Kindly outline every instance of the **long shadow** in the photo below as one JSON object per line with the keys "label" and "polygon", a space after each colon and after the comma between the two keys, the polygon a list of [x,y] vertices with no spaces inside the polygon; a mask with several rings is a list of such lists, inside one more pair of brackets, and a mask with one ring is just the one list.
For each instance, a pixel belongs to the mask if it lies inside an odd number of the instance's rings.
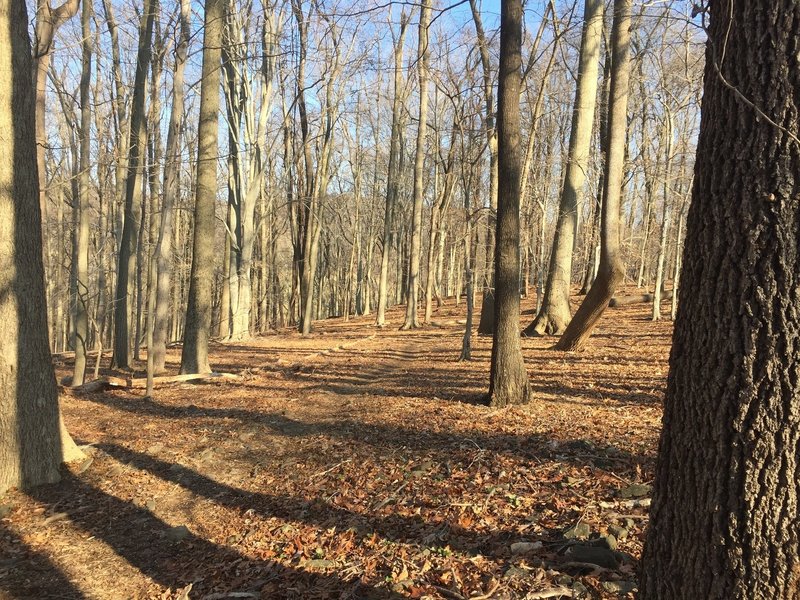
{"label": "long shadow", "polygon": [[395,600],[403,597],[391,591],[364,584],[359,580],[347,580],[332,574],[321,574],[286,566],[274,561],[253,559],[225,546],[216,544],[190,532],[179,542],[170,542],[167,534],[172,527],[148,511],[99,490],[66,473],[64,479],[59,485],[37,488],[31,494],[36,500],[54,505],[59,511],[67,513],[73,525],[100,539],[133,566],[165,588],[180,588],[192,583],[192,596],[202,597],[209,594],[252,593],[259,597],[297,599],[354,599]]}
{"label": "long shadow", "polygon": [[43,599],[82,600],[86,597],[83,592],[70,581],[65,573],[44,554],[31,548],[20,539],[18,535],[0,524],[0,597],[6,598],[38,600]]}
{"label": "long shadow", "polygon": [[661,391],[647,392],[642,391],[636,392],[617,392],[610,389],[603,383],[592,388],[568,386],[557,382],[542,383],[532,382],[531,387],[533,392],[573,398],[578,397],[591,401],[600,399],[607,400],[612,400],[619,405],[647,405],[660,406],[663,395]]}
{"label": "long shadow", "polygon": [[516,534],[504,531],[495,531],[485,534],[466,529],[444,520],[428,520],[421,516],[404,516],[393,513],[384,515],[355,512],[332,504],[318,498],[308,499],[246,491],[214,480],[190,468],[166,461],[113,444],[98,444],[96,447],[117,460],[153,474],[165,481],[177,484],[197,495],[229,508],[243,511],[252,510],[261,517],[303,522],[324,529],[335,527],[341,530],[352,530],[361,541],[372,538],[375,534],[392,541],[419,545],[422,550],[426,544],[425,540],[437,540],[437,544],[447,544],[452,548],[466,553],[488,555],[495,553],[498,548],[506,549]]}
{"label": "long shadow", "polygon": [[84,399],[127,412],[153,417],[180,420],[190,418],[235,419],[243,423],[264,426],[283,436],[292,437],[308,437],[321,435],[382,448],[390,447],[403,448],[409,451],[438,452],[450,461],[456,458],[454,451],[465,448],[477,448],[501,454],[510,454],[521,460],[542,460],[582,466],[607,468],[606,460],[610,459],[627,465],[625,469],[632,469],[647,458],[626,452],[610,444],[593,440],[571,440],[553,445],[554,440],[540,434],[519,435],[498,433],[493,435],[478,431],[452,433],[421,428],[408,429],[347,419],[309,423],[293,419],[278,413],[265,413],[238,408],[223,408],[171,405],[150,400],[134,399],[107,394],[83,395]]}

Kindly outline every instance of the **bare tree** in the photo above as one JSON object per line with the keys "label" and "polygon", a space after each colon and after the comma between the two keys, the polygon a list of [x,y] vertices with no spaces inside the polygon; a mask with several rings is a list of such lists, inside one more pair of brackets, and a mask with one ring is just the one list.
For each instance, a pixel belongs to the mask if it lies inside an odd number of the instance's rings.
{"label": "bare tree", "polygon": [[217,195],[218,124],[220,100],[221,54],[225,13],[225,0],[205,0],[204,11],[204,25],[203,58],[200,97],[200,118],[198,132],[198,152],[195,195],[193,247],[184,339],[181,361],[181,373],[205,373],[211,371],[208,356],[208,343],[210,335],[212,311],[212,283],[214,264],[214,251],[213,246],[215,223],[214,209]]}
{"label": "bare tree", "polygon": [[470,7],[474,25],[476,30],[477,46],[482,70],[483,84],[482,88],[485,111],[484,127],[489,151],[489,209],[487,213],[487,219],[484,275],[483,279],[484,299],[480,321],[482,333],[490,333],[491,313],[493,309],[492,294],[491,289],[494,284],[494,276],[492,268],[493,253],[495,249],[495,217],[498,201],[498,148],[497,131],[495,125],[495,112],[493,88],[493,82],[489,49],[489,42],[485,33],[479,8],[476,0],[470,0]]}
{"label": "bare tree", "polygon": [[402,78],[403,68],[403,50],[406,31],[411,15],[403,11],[400,16],[399,31],[396,35],[392,29],[394,52],[394,69],[391,134],[390,141],[382,243],[376,321],[378,327],[384,326],[388,297],[388,278],[390,253],[393,241],[393,235],[395,207],[398,200],[399,177],[398,168],[399,156],[401,152],[400,141],[403,118],[402,105],[405,95]]}
{"label": "bare tree", "polygon": [[404,322],[401,328],[405,330],[419,327],[417,304],[422,242],[422,213],[424,198],[423,183],[427,130],[428,107],[429,103],[428,82],[429,78],[428,71],[429,43],[428,31],[431,7],[430,0],[422,0],[419,20],[417,65],[419,92],[419,114],[414,167],[413,204],[411,230],[411,243],[406,284],[406,313]]}
{"label": "bare tree", "polygon": [[0,388],[0,494],[10,487],[26,488],[59,480],[59,463],[82,457],[61,423],[56,384],[49,350],[42,250],[41,215],[38,199],[39,187],[37,161],[35,113],[35,96],[30,75],[32,66],[30,39],[26,27],[20,25],[28,22],[24,0],[16,0],[0,5],[0,45],[6,49],[0,58],[0,142],[4,150],[0,156],[0,297],[0,380],[3,384]]}
{"label": "bare tree", "polygon": [[584,12],[584,26],[581,44],[580,59],[570,135],[568,161],[559,210],[542,307],[536,318],[524,331],[524,335],[561,334],[570,320],[570,289],[572,277],[572,258],[578,220],[578,201],[584,185],[588,167],[597,91],[598,69],[602,35],[604,1],[600,0],[586,0]]}
{"label": "bare tree", "polygon": [[[159,232],[155,253],[157,264],[156,301],[152,351],[153,357],[152,373],[161,373],[164,369],[168,336],[170,293],[170,288],[172,273],[172,247],[174,212],[175,205],[180,195],[180,164],[182,131],[182,124],[184,120],[185,92],[185,71],[191,32],[191,0],[180,0],[180,19],[179,37],[175,50],[175,67],[173,75],[173,98],[167,134],[166,151],[166,162],[164,172],[164,191]],[[148,350],[148,360],[152,353]]]}
{"label": "bare tree", "polygon": [[[228,287],[230,298],[230,330],[225,332],[235,339],[250,337],[252,298],[251,272],[256,235],[255,210],[264,186],[267,120],[273,95],[273,80],[277,55],[275,49],[281,15],[273,3],[265,6],[261,25],[259,50],[261,54],[261,65],[255,78],[250,71],[251,54],[247,40],[252,16],[245,11],[235,11],[233,4],[229,6],[225,30],[223,52],[224,84],[229,137],[229,216],[230,258],[227,267],[229,275],[223,285]],[[228,315],[225,310],[220,320],[226,322]],[[257,86],[255,91],[249,86],[254,79]]]}
{"label": "bare tree", "polygon": [[80,160],[78,184],[79,191],[78,198],[74,199],[76,215],[76,228],[73,254],[75,281],[73,288],[75,292],[72,299],[74,320],[73,324],[75,357],[72,382],[74,386],[83,385],[85,376],[87,346],[89,342],[89,318],[88,314],[89,292],[89,193],[91,180],[90,165],[92,112],[90,107],[92,47],[91,21],[93,16],[92,3],[86,0],[83,4],[81,20],[82,44],[82,66],[80,84]]}
{"label": "bare tree", "polygon": [[66,0],[55,9],[51,7],[50,0],[37,0],[36,7],[36,21],[34,29],[32,72],[36,97],[36,123],[37,167],[40,184],[40,208],[44,216],[46,204],[45,200],[46,176],[45,156],[47,145],[46,114],[46,84],[49,71],[54,44],[55,33],[62,25],[76,14],[80,5],[80,0]]}
{"label": "bare tree", "polygon": [[522,354],[519,327],[520,296],[519,291],[520,242],[520,186],[522,159],[519,101],[521,86],[522,0],[503,0],[501,7],[501,22],[498,102],[498,166],[499,174],[497,228],[495,256],[496,287],[495,296],[495,324],[492,347],[489,400],[491,406],[503,406],[528,402],[531,394],[529,381]]}
{"label": "bare tree", "polygon": [[601,253],[597,276],[584,300],[556,346],[560,350],[581,350],[605,310],[624,274],[620,250],[619,218],[624,176],[624,168],[627,140],[627,118],[630,66],[630,42],[631,0],[614,0],[614,19],[611,36],[612,54],[612,64],[609,103],[608,144],[604,180],[605,184],[602,207],[601,228]]}
{"label": "bare tree", "polygon": [[[114,319],[114,349],[112,364],[119,368],[127,368],[129,364],[130,334],[129,319],[130,313],[129,304],[136,273],[139,222],[141,217],[140,211],[141,201],[141,166],[143,162],[146,130],[145,102],[147,77],[151,56],[151,47],[154,19],[158,0],[144,0],[139,31],[139,41],[131,111],[130,136],[128,160],[122,233],[118,261]],[[133,339],[133,343],[138,345],[138,340]]]}

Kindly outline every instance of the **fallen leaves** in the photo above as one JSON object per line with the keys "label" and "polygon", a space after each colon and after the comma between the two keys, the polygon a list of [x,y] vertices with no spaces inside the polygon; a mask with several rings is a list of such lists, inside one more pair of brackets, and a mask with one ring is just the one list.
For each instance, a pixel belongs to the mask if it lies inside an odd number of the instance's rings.
{"label": "fallen leaves", "polygon": [[[641,320],[642,307],[621,307],[587,351],[575,356],[547,350],[551,340],[522,340],[536,400],[529,406],[490,410],[475,403],[487,381],[490,339],[476,338],[471,363],[455,362],[462,333],[455,320],[462,308],[443,307],[439,327],[411,332],[366,331],[367,320],[328,321],[318,326],[326,335],[302,338],[290,332],[214,347],[213,365],[227,372],[248,373],[241,381],[161,388],[149,401],[123,389],[63,397],[63,408],[69,428],[91,454],[66,483],[34,498],[15,493],[4,500],[0,553],[49,556],[52,589],[59,588],[59,570],[88,596],[103,597],[103,590],[117,589],[121,596],[170,599],[275,598],[452,598],[470,600],[576,597],[617,598],[631,593],[646,518],[663,380],[653,374],[667,363],[669,325]],[[0,583],[22,594],[49,585],[41,573],[18,567],[4,571],[0,561]],[[617,338],[634,336],[646,327],[650,346],[637,345],[635,357],[626,356]],[[613,536],[615,548],[594,546]]]}

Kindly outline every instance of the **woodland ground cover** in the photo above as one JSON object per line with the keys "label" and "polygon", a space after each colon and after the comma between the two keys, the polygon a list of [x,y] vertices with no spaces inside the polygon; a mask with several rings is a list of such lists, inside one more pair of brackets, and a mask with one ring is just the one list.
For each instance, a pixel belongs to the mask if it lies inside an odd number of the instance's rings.
{"label": "woodland ground cover", "polygon": [[[286,329],[240,343],[214,344],[211,359],[214,370],[240,374],[240,380],[162,386],[149,401],[131,389],[60,394],[66,425],[90,457],[71,469],[59,485],[5,495],[0,510],[0,597],[57,598],[520,598],[562,597],[630,598],[643,540],[667,368],[672,323],[651,321],[649,303],[610,309],[586,351],[569,353],[550,350],[555,338],[523,338],[522,346],[534,396],[529,405],[496,410],[480,404],[488,378],[491,337],[475,337],[472,362],[458,362],[464,309],[450,300],[435,313],[432,327],[398,332],[403,307],[387,313],[391,323],[384,330],[370,327],[372,318],[330,319],[317,323],[310,338]],[[72,371],[69,356],[56,357],[59,376]],[[168,357],[169,372],[177,372],[180,350],[172,348]],[[523,300],[523,322],[535,312],[531,300]]]}

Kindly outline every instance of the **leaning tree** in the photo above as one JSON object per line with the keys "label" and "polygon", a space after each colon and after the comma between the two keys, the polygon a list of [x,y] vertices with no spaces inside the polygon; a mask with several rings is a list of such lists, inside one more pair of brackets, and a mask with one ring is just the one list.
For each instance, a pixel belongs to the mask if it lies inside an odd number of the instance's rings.
{"label": "leaning tree", "polygon": [[800,511],[800,227],[800,71],[797,65],[800,34],[800,5],[793,0],[718,0],[710,5],[704,93],[692,198],[688,216],[679,302],[672,349],[650,524],[644,551],[640,590],[642,599],[792,599],[800,597]]}

